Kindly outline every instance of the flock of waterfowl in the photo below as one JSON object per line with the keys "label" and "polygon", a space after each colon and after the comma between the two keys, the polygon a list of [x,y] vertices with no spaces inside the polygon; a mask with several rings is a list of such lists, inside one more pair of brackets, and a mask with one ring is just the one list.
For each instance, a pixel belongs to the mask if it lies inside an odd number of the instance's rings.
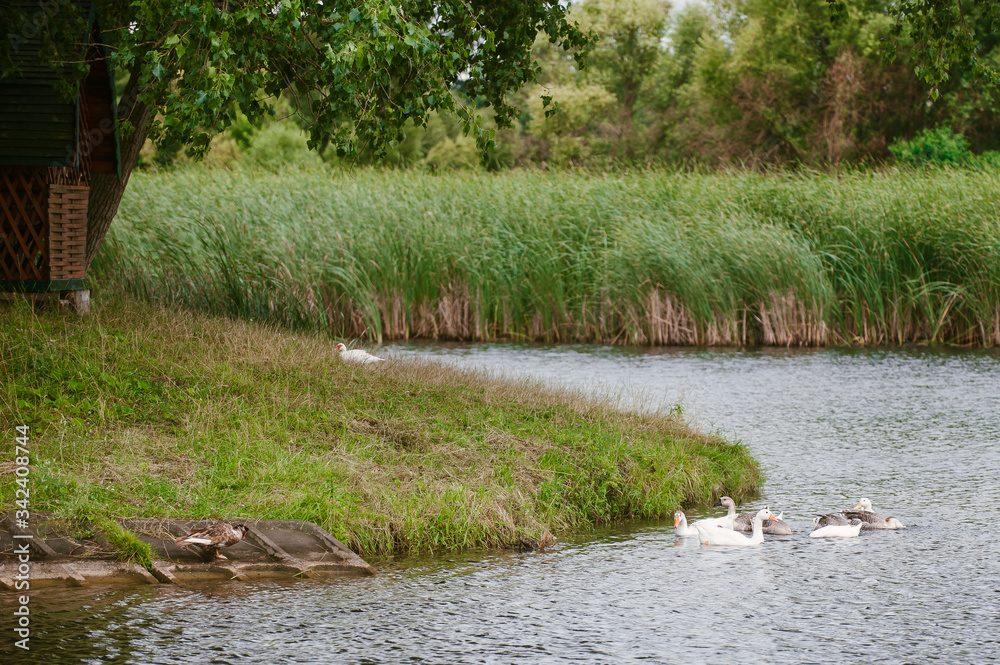
{"label": "flock of waterfowl", "polygon": [[[685,514],[681,511],[675,512],[674,526],[676,535],[683,537],[697,537],[701,544],[710,545],[748,546],[763,543],[765,533],[773,535],[788,535],[793,532],[790,526],[782,520],[783,512],[776,517],[766,506],[757,512],[737,515],[735,502],[729,496],[723,496],[717,504],[727,508],[727,515],[723,517],[702,519],[688,524]],[[884,517],[874,512],[872,501],[863,497],[853,509],[834,513],[819,515],[813,519],[815,529],[808,535],[812,538],[833,537],[847,538],[859,536],[861,530],[901,529],[906,526],[895,517]],[[751,532],[747,537],[744,532]]]}
{"label": "flock of waterfowl", "polygon": [[[764,533],[772,535],[789,535],[793,533],[791,527],[782,519],[783,513],[776,516],[766,506],[757,512],[737,515],[735,502],[729,496],[723,496],[717,504],[727,508],[727,515],[723,517],[702,519],[689,524],[683,511],[675,512],[675,533],[682,537],[697,537],[703,545],[726,545],[737,546],[762,544]],[[811,538],[832,537],[857,537],[862,530],[892,529],[904,528],[902,522],[894,517],[883,517],[874,512],[871,501],[863,497],[853,509],[834,514],[819,515],[814,520],[815,529],[809,534]],[[334,347],[335,354],[345,363],[365,365],[383,362],[385,360],[362,350],[350,350],[341,342]],[[742,535],[749,532],[750,536]]]}

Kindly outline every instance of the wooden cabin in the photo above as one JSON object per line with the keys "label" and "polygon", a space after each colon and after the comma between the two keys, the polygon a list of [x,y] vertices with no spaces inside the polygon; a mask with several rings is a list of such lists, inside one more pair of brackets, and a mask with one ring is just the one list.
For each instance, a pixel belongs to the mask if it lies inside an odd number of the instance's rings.
{"label": "wooden cabin", "polygon": [[114,81],[93,8],[89,2],[81,2],[81,11],[88,16],[86,35],[81,35],[80,52],[89,65],[89,72],[71,96],[59,92],[58,83],[65,80],[59,71],[40,58],[41,40],[23,40],[12,54],[17,70],[14,75],[0,79],[0,292],[76,295],[85,303],[90,293],[69,293],[86,291],[86,240],[89,187],[91,174],[113,174],[121,178]]}

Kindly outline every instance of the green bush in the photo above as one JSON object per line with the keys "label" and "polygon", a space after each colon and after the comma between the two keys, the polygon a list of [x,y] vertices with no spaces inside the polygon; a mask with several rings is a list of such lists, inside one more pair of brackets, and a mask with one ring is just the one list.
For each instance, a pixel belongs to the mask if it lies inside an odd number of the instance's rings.
{"label": "green bush", "polygon": [[459,135],[453,139],[446,137],[431,147],[425,159],[425,164],[433,170],[454,169],[474,169],[481,164],[480,153],[473,138],[465,135]]}
{"label": "green bush", "polygon": [[255,127],[245,116],[240,115],[239,119],[231,126],[228,131],[230,136],[237,144],[241,150],[247,150],[252,145],[255,135],[260,131],[260,127]]}
{"label": "green bush", "polygon": [[888,147],[899,163],[913,166],[936,165],[966,165],[973,161],[976,157],[970,152],[968,140],[961,134],[954,134],[948,126],[920,131],[911,141],[897,141]]}
{"label": "green bush", "polygon": [[991,168],[995,169],[1000,168],[1000,152],[996,151],[987,151],[975,156],[974,165],[981,168]]}
{"label": "green bush", "polygon": [[276,168],[287,165],[306,167],[322,166],[323,162],[318,154],[308,148],[306,135],[292,122],[278,122],[269,125],[260,131],[253,139],[252,144],[245,154],[245,159],[251,163],[268,168]]}

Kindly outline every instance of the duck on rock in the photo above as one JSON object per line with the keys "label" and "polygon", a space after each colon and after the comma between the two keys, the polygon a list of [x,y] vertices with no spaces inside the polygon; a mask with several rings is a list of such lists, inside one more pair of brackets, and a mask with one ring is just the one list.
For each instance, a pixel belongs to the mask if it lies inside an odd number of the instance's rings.
{"label": "duck on rock", "polygon": [[202,529],[192,531],[187,535],[175,539],[175,544],[184,546],[191,544],[199,545],[216,559],[227,559],[218,552],[219,548],[235,545],[244,539],[248,530],[245,525],[232,525],[224,523],[216,523]]}

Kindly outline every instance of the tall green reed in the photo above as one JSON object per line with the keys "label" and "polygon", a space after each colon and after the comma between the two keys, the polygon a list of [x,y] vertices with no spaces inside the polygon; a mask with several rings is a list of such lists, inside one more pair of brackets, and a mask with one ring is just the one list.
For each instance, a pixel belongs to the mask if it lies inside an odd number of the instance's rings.
{"label": "tall green reed", "polygon": [[277,173],[193,169],[136,176],[94,270],[100,278],[145,297],[293,327],[324,329],[337,336],[371,338],[533,339],[627,343],[752,344],[894,343],[926,340],[1000,345],[1000,231],[997,204],[1000,182],[995,171],[896,171],[842,175],[807,173],[682,174],[662,172],[603,175],[515,172],[496,175],[368,171],[346,173],[300,170]]}

